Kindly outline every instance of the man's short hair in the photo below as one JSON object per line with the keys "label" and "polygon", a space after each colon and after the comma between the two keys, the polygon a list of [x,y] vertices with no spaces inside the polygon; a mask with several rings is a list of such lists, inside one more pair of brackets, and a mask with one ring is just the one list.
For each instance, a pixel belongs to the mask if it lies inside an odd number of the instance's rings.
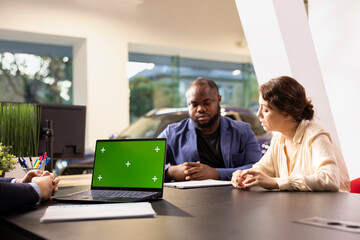
{"label": "man's short hair", "polygon": [[193,81],[188,87],[186,91],[187,93],[189,89],[194,86],[202,86],[206,85],[210,87],[213,91],[214,89],[219,96],[219,92],[217,84],[213,80],[201,77],[199,77]]}

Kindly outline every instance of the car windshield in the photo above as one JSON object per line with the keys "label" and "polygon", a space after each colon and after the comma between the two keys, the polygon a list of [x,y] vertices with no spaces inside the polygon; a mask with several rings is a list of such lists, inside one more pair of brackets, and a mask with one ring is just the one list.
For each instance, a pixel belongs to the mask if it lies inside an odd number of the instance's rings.
{"label": "car windshield", "polygon": [[129,127],[122,132],[120,134],[117,138],[149,138],[154,137],[158,128],[161,123],[162,120],[158,118],[150,118],[142,117],[129,126]]}
{"label": "car windshield", "polygon": [[260,136],[266,134],[266,131],[263,129],[259,120],[257,117],[246,114],[241,114],[240,112],[240,116],[242,120],[243,121],[249,123],[251,126],[252,131],[254,132],[256,136]]}

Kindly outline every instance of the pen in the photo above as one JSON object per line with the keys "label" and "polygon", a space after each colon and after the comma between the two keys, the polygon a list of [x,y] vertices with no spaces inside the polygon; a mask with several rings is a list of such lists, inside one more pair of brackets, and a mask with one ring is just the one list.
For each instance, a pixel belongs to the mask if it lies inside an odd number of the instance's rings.
{"label": "pen", "polygon": [[34,164],[33,167],[34,169],[37,163],[38,159],[36,159]]}
{"label": "pen", "polygon": [[28,167],[24,158],[22,156],[23,162],[23,164],[25,168],[29,168]]}
{"label": "pen", "polygon": [[40,166],[40,170],[43,171],[44,171],[46,164],[46,158],[43,158]]}
{"label": "pen", "polygon": [[22,162],[20,158],[21,157],[18,157],[18,161],[22,168],[23,167],[24,167]]}
{"label": "pen", "polygon": [[42,161],[42,156],[40,156],[38,160],[39,160],[37,166],[39,169]]}
{"label": "pen", "polygon": [[43,163],[43,158],[40,162],[39,167],[38,167],[41,171],[41,167]]}
{"label": "pen", "polygon": [[33,158],[29,157],[31,165],[31,168],[35,167],[34,166],[32,160],[32,159]]}
{"label": "pen", "polygon": [[47,157],[46,160],[46,166],[50,160],[50,157]]}
{"label": "pen", "polygon": [[42,157],[41,155],[38,159],[38,160],[35,167],[33,168],[37,168],[39,165],[41,161]]}

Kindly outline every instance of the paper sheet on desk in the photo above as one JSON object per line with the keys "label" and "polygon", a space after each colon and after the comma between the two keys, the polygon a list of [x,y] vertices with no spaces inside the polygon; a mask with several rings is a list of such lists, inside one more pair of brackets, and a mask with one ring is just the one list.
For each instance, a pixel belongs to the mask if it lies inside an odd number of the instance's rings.
{"label": "paper sheet on desk", "polygon": [[123,218],[146,217],[156,217],[156,213],[149,202],[141,202],[137,203],[126,203],[104,204],[71,205],[53,206],[49,206],[40,220],[41,223],[53,222],[64,221],[70,221],[92,219],[108,219]]}
{"label": "paper sheet on desk", "polygon": [[215,186],[232,185],[230,181],[213,180],[209,179],[209,180],[188,181],[179,182],[175,182],[165,183],[164,186],[169,187],[180,188],[184,189],[185,188],[193,188],[206,187]]}

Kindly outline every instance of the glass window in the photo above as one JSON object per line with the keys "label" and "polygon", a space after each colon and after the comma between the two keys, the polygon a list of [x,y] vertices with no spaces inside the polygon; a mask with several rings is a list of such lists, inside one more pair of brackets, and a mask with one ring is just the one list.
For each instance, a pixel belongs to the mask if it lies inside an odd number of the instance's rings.
{"label": "glass window", "polygon": [[119,138],[129,138],[148,137],[152,137],[155,135],[156,131],[161,123],[161,119],[144,118],[140,118],[139,121],[136,122],[122,132]]}
{"label": "glass window", "polygon": [[169,56],[155,55],[136,53],[130,53],[127,70],[130,87],[130,114],[132,122],[147,112],[156,108],[187,107],[185,93],[188,86],[192,81],[198,77],[203,77],[212,79],[218,84],[220,95],[222,95],[222,104],[242,107],[256,111],[258,103],[258,94],[257,90],[258,86],[257,80],[251,63],[239,63],[212,61],[188,58],[182,58],[178,56]]}
{"label": "glass window", "polygon": [[0,41],[0,101],[22,102],[35,103],[45,103],[72,104],[73,95],[72,90],[73,86],[72,73],[72,47],[40,44],[18,42]]}

